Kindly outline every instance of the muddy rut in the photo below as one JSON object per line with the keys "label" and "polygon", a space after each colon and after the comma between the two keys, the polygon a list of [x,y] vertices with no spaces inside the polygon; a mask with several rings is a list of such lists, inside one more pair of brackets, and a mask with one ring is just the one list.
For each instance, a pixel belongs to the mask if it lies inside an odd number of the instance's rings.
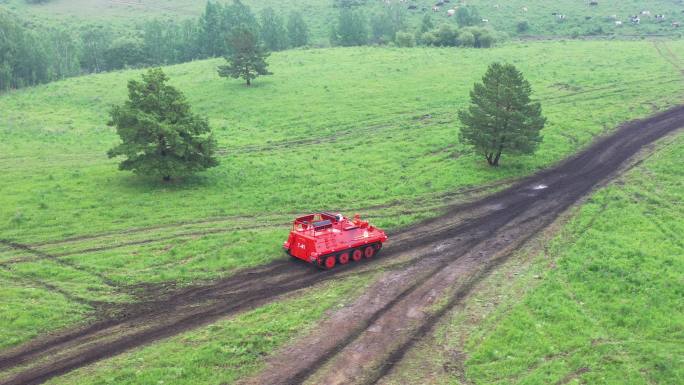
{"label": "muddy rut", "polygon": [[324,272],[302,263],[284,260],[244,271],[209,285],[179,290],[156,300],[129,305],[115,316],[83,327],[39,338],[0,354],[0,384],[35,384],[91,363],[261,305],[320,282],[352,274],[374,274],[381,268],[384,272],[368,291],[349,305],[328,317],[309,335],[283,350],[261,375],[244,381],[248,383],[289,384],[308,382],[332,384],[339,383],[376,383],[391,370],[416,339],[428,332],[441,315],[456,304],[480,278],[504,259],[517,247],[598,185],[610,179],[628,159],[645,146],[684,125],[684,105],[649,118],[628,123],[583,151],[554,167],[527,178],[511,187],[483,199],[450,208],[445,215],[396,232],[382,254],[374,261]]}

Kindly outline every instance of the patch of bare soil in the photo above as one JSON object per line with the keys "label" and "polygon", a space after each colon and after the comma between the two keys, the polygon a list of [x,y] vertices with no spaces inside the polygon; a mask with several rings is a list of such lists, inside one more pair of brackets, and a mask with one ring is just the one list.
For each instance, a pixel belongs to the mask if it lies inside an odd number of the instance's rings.
{"label": "patch of bare soil", "polygon": [[394,233],[382,256],[369,263],[322,272],[308,265],[284,260],[247,270],[209,285],[179,290],[157,300],[131,305],[117,311],[116,316],[82,328],[40,338],[0,354],[0,384],[35,384],[93,362],[263,304],[323,281],[350,274],[363,274],[382,267],[386,272],[370,290],[344,309],[321,322],[320,327],[293,346],[264,372],[246,383],[292,384],[310,381],[318,383],[373,383],[383,377],[414,343],[429,331],[443,314],[458,303],[480,279],[504,260],[516,248],[599,184],[611,178],[623,163],[648,144],[684,125],[684,105],[649,118],[625,124],[613,134],[598,141],[584,151],[554,167],[527,178],[511,187],[483,199],[449,209],[446,214]]}

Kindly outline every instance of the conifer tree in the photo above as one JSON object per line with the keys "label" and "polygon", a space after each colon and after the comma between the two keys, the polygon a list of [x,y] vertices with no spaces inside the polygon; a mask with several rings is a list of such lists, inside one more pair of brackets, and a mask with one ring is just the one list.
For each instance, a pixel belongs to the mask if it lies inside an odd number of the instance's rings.
{"label": "conifer tree", "polygon": [[160,68],[155,68],[142,75],[142,82],[134,80],[128,82],[129,99],[122,105],[113,107],[110,112],[111,120],[108,125],[115,126],[122,142],[107,153],[110,158],[121,156],[127,157],[119,165],[119,170],[131,170],[138,174],[158,176],[167,182],[176,176],[183,176],[215,166],[219,163],[213,156],[216,144],[206,119],[192,113],[190,107],[183,94],[175,88],[167,84],[168,78]]}
{"label": "conifer tree", "polygon": [[532,154],[542,139],[540,132],[546,123],[546,118],[542,116],[541,105],[537,102],[531,102],[530,97],[532,91],[529,83],[517,69],[511,64],[492,63],[483,78],[481,83],[476,83],[470,94],[471,98],[471,105],[466,109],[459,112],[459,117],[463,125],[460,134],[460,141],[465,144],[474,147],[476,151],[484,155],[490,166],[498,166],[501,155],[504,151],[511,154]]}
{"label": "conifer tree", "polygon": [[267,70],[268,65],[265,60],[269,55],[260,44],[256,35],[248,27],[238,27],[232,31],[228,38],[229,55],[225,57],[228,64],[218,67],[218,74],[222,77],[243,78],[246,82],[247,87],[251,85],[251,80],[261,75],[271,75],[272,73]]}

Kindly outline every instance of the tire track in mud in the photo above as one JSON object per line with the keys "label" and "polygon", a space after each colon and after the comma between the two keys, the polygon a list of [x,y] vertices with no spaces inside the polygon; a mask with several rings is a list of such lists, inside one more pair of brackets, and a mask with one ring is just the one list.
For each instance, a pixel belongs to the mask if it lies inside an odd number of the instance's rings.
{"label": "tire track in mud", "polygon": [[[379,309],[367,318],[370,323],[390,326],[405,323],[406,314],[401,312],[416,304],[406,301],[430,292],[435,278],[444,274],[450,279],[477,281],[477,271],[496,261],[486,250],[508,247],[533,234],[535,229],[575,202],[598,183],[602,183],[626,160],[644,146],[684,125],[684,105],[649,118],[624,125],[613,134],[600,140],[582,152],[557,166],[527,178],[513,186],[483,199],[447,210],[444,216],[429,220],[397,232],[385,251],[385,256],[370,264],[319,273],[310,265],[281,261],[244,271],[210,285],[180,290],[163,299],[130,305],[118,312],[124,316],[104,320],[92,325],[37,339],[0,354],[0,371],[11,370],[11,374],[0,378],[1,384],[34,384],[121,352],[210,323],[216,320],[266,303],[321,282],[351,274],[365,274],[384,268],[389,275],[416,268],[418,278],[412,282],[401,281],[398,292],[404,295],[390,297],[385,304],[396,298],[395,302]],[[424,329],[429,331],[432,313],[419,308],[415,325],[401,333],[373,333],[363,327],[334,346],[328,360],[336,360],[345,349],[366,345],[392,347],[391,351],[384,349],[369,351],[374,360],[386,358],[400,359]],[[327,352],[323,349],[320,356],[312,355],[310,360],[298,357],[303,366],[279,373],[282,379],[290,378],[301,371],[301,380],[316,372],[326,362],[315,362]],[[355,379],[375,380],[391,370],[395,362],[388,361],[384,367],[359,365],[363,374]],[[471,245],[488,245],[479,253],[459,257],[460,250],[468,250]],[[496,236],[498,229],[508,225],[518,232],[514,237]],[[457,275],[460,262],[473,269]],[[350,370],[354,360],[346,360],[345,368]],[[529,187],[543,184],[548,187],[536,190]],[[331,348],[322,346],[309,346],[309,350]],[[380,342],[389,337],[392,343],[384,345]],[[459,295],[451,294],[450,304]],[[546,205],[538,205],[541,197]],[[467,285],[460,288],[467,294]]]}
{"label": "tire track in mud", "polygon": [[[413,283],[399,296],[386,298],[388,305],[364,318],[364,308],[373,307],[363,297],[352,305],[353,310],[339,311],[347,314],[319,327],[315,330],[346,330],[344,337],[312,334],[288,350],[274,354],[277,359],[272,360],[262,374],[242,383],[296,384],[305,382],[330,384],[375,383],[384,377],[414,344],[433,328],[437,321],[463,299],[480,279],[505,260],[511,253],[599,184],[605,182],[623,163],[647,144],[675,129],[684,126],[684,108],[680,107],[650,120],[662,119],[664,123],[659,126],[642,122],[626,125],[616,134],[595,144],[588,150],[552,170],[540,173],[538,181],[549,185],[539,193],[512,191],[518,197],[505,208],[513,215],[503,215],[503,221],[498,224],[492,223],[485,226],[492,233],[476,238],[484,241],[473,247],[468,243],[453,242],[449,247],[453,252],[443,252],[450,261],[429,272],[427,278],[421,278],[420,285]],[[430,308],[438,297],[448,297],[447,303],[435,311]],[[344,325],[362,324],[352,331]],[[627,132],[615,141],[615,135]],[[458,288],[450,293],[451,286]],[[407,284],[396,281],[399,286]],[[639,129],[650,130],[643,133]]]}
{"label": "tire track in mud", "polygon": [[[109,250],[126,247],[214,234],[228,233],[234,231],[252,230],[268,228],[281,228],[290,224],[290,221],[281,222],[284,217],[258,224],[248,225],[243,224],[218,228],[211,228],[168,235],[164,235],[125,242],[117,242],[107,245],[88,247],[64,252],[50,253],[50,257],[63,257]],[[157,230],[174,229],[186,227],[191,231],[193,226],[198,226],[204,224],[217,224],[247,219],[261,218],[260,214],[252,215],[217,217],[191,221],[184,221],[113,231],[77,236],[54,240],[32,243],[23,245],[34,249],[97,240],[112,237],[153,232]],[[513,182],[509,178],[484,185],[462,188],[438,195],[433,198],[422,197],[413,201],[412,209],[403,210],[397,214],[409,215],[423,212],[438,206],[448,206],[447,201],[457,198],[481,193]],[[397,207],[408,204],[404,201],[394,201],[389,203],[357,208],[345,208],[338,210],[342,212],[368,212]],[[47,252],[43,257],[36,255],[31,258],[21,258],[0,262],[0,265],[35,261],[47,257]],[[301,214],[301,212],[290,212],[288,219],[295,215]],[[370,214],[366,218],[379,218],[383,216]]]}

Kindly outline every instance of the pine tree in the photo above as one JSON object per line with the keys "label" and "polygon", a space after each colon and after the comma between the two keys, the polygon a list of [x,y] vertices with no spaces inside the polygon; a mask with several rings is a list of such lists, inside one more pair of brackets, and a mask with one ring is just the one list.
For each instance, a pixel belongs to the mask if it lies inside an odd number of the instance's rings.
{"label": "pine tree", "polygon": [[263,48],[259,42],[257,36],[247,27],[237,27],[230,35],[228,39],[228,43],[230,54],[224,58],[229,64],[218,67],[218,74],[222,77],[242,78],[246,80],[247,86],[251,85],[251,80],[260,75],[271,75],[272,73],[267,70],[268,65],[265,60],[270,55]]}
{"label": "pine tree", "polygon": [[122,105],[113,107],[110,112],[111,120],[108,125],[115,126],[122,142],[107,153],[110,158],[123,156],[127,158],[119,164],[119,170],[131,170],[139,174],[157,176],[168,182],[172,177],[186,175],[215,166],[219,163],[213,156],[216,144],[206,119],[191,113],[190,107],[183,94],[175,88],[166,84],[168,78],[160,68],[155,68],[142,75],[143,81],[129,80],[128,85],[129,99]]}
{"label": "pine tree", "polygon": [[294,11],[290,13],[287,27],[290,45],[294,47],[299,47],[307,45],[309,42],[309,31],[307,26],[301,14],[301,13]]}
{"label": "pine tree", "polygon": [[492,63],[483,78],[481,83],[476,83],[470,94],[471,98],[471,105],[466,109],[459,112],[459,117],[464,126],[460,133],[460,142],[475,147],[475,150],[483,154],[490,166],[498,166],[502,152],[514,154],[532,154],[542,139],[540,132],[546,123],[546,118],[542,116],[541,105],[537,102],[531,102],[530,97],[532,91],[529,83],[517,69],[511,64]]}

